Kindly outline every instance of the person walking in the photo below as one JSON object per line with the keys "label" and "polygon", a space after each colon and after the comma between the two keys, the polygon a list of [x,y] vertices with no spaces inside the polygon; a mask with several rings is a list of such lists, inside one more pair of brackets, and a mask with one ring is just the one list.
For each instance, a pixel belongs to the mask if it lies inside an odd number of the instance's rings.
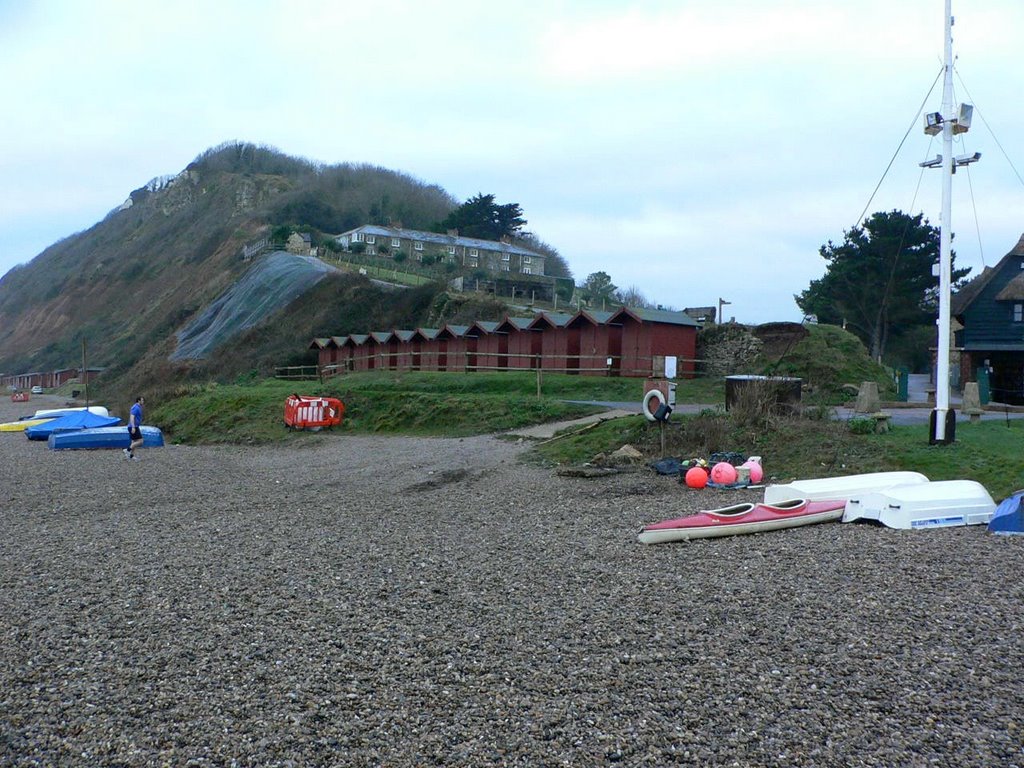
{"label": "person walking", "polygon": [[130,408],[130,414],[128,424],[128,431],[130,440],[130,444],[128,448],[123,449],[126,460],[138,460],[134,453],[135,449],[143,444],[143,436],[141,432],[141,427],[143,416],[144,397],[136,397],[134,405]]}

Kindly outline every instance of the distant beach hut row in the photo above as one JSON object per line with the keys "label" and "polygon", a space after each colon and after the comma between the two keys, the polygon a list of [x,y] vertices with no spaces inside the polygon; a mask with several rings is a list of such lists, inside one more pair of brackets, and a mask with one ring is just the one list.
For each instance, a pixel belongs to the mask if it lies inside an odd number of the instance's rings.
{"label": "distant beach hut row", "polygon": [[81,381],[91,381],[99,375],[104,369],[89,367],[84,377],[80,368],[66,368],[50,371],[39,371],[16,374],[0,374],[0,387],[27,390],[35,386],[40,386],[44,388],[57,388],[73,380]]}
{"label": "distant beach hut row", "polygon": [[323,376],[370,370],[452,371],[456,372],[537,369],[550,372],[629,377],[663,376],[667,356],[677,360],[677,376],[690,378],[695,374],[696,336],[702,324],[685,313],[624,307],[612,312],[582,310],[573,314],[541,312],[531,317],[506,316],[501,322],[479,321],[469,324],[407,330],[373,331],[363,334],[314,338],[309,347],[318,351],[318,365]]}

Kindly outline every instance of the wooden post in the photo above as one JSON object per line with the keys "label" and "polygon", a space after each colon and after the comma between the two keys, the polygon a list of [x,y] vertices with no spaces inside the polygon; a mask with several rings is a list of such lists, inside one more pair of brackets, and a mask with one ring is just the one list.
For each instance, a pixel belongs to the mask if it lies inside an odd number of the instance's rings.
{"label": "wooden post", "polygon": [[537,397],[541,399],[542,393],[542,376],[541,361],[539,355],[536,360],[536,368],[537,374],[536,378],[537,392]]}
{"label": "wooden post", "polygon": [[82,340],[82,372],[81,372],[85,395],[86,403],[87,409],[89,405],[88,382],[87,355],[85,337]]}

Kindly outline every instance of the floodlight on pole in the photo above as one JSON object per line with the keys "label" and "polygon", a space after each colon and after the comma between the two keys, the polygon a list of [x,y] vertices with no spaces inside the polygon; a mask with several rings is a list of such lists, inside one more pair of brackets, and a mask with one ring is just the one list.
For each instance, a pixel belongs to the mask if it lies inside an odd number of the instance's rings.
{"label": "floodlight on pole", "polygon": [[937,324],[937,344],[935,378],[936,406],[931,415],[929,438],[930,444],[949,444],[955,439],[955,411],[949,408],[951,293],[951,204],[952,176],[956,167],[967,165],[980,159],[980,153],[956,157],[952,156],[953,135],[966,132],[970,127],[973,110],[971,105],[961,104],[954,115],[952,65],[952,25],[951,0],[945,0],[944,79],[942,113],[930,113],[925,116],[925,133],[934,136],[941,132],[943,137],[943,154],[919,164],[922,168],[943,168],[942,205],[940,228],[939,282],[939,302]]}

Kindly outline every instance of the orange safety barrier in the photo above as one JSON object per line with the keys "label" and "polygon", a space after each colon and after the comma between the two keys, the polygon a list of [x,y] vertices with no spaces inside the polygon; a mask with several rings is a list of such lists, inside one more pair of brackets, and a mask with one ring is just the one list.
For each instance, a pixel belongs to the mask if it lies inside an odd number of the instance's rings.
{"label": "orange safety barrier", "polygon": [[29,392],[16,392],[11,395],[11,402],[25,402],[29,401],[30,397]]}
{"label": "orange safety barrier", "polygon": [[345,408],[341,400],[336,398],[302,396],[294,394],[286,398],[284,418],[285,424],[289,427],[297,429],[315,429],[334,426],[341,423]]}

